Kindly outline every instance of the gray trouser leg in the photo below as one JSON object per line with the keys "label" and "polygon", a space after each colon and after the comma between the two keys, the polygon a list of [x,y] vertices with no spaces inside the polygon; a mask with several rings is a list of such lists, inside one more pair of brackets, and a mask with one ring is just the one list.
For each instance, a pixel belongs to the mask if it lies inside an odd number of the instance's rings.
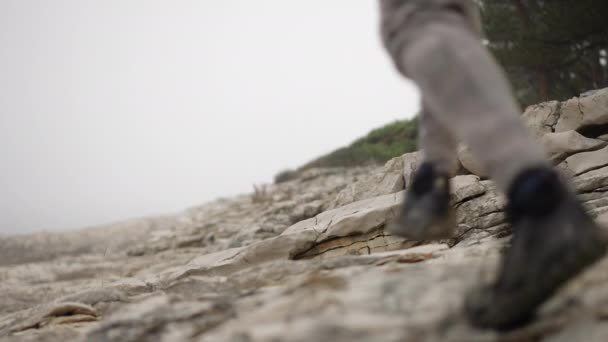
{"label": "gray trouser leg", "polygon": [[437,169],[450,175],[455,174],[458,163],[456,145],[457,147],[457,141],[447,129],[437,121],[433,114],[423,102],[422,107],[422,111],[419,118],[419,134],[418,138],[420,147],[424,154],[424,160],[432,163]]}
{"label": "gray trouser leg", "polygon": [[[544,153],[529,135],[519,116],[519,109],[512,95],[509,84],[495,60],[481,44],[474,32],[473,26],[457,5],[470,2],[465,0],[428,0],[424,3],[417,0],[381,0],[382,18],[382,30],[384,42],[396,66],[404,75],[413,79],[420,88],[427,106],[439,124],[447,129],[458,139],[466,143],[480,162],[503,191],[507,190],[515,176],[524,169],[534,165],[545,164]],[[429,141],[424,146],[433,149],[433,142]],[[423,4],[418,12],[413,4]]]}

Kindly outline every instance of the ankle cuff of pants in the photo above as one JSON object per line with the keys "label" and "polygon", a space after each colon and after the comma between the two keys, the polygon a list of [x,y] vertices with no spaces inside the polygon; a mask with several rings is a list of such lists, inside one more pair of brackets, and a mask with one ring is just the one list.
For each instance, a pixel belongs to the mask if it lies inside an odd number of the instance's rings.
{"label": "ankle cuff of pants", "polygon": [[411,186],[411,190],[415,195],[420,196],[432,191],[435,187],[435,183],[438,179],[442,179],[446,182],[446,186],[449,192],[449,178],[448,174],[438,169],[434,163],[426,161],[427,162],[422,163],[415,173]]}

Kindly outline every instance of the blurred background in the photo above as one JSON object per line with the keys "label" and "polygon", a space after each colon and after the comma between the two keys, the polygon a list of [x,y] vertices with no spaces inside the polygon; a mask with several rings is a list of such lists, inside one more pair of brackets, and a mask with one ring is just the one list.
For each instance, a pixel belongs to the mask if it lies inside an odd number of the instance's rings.
{"label": "blurred background", "polygon": [[153,214],[174,212],[222,196],[251,192],[255,183],[271,182],[280,170],[298,167],[341,146],[347,145],[373,128],[415,115],[419,107],[415,87],[398,77],[384,53],[378,35],[376,3],[372,1],[335,0],[331,1],[234,0],[214,1],[186,0],[27,0],[1,0],[0,5],[0,215],[0,234],[82,227]]}
{"label": "blurred background", "polygon": [[[318,166],[346,167],[368,163],[380,163],[416,148],[418,96],[415,86],[397,76],[379,41],[376,1],[349,0],[317,1],[242,0],[206,1],[182,0],[54,0],[1,0],[0,9],[0,234],[82,227],[178,210],[217,198],[252,191],[254,184],[286,180],[296,171]],[[589,90],[608,86],[608,1],[484,0],[480,2],[486,35],[483,40],[506,70],[522,108],[546,100],[564,100]]]}

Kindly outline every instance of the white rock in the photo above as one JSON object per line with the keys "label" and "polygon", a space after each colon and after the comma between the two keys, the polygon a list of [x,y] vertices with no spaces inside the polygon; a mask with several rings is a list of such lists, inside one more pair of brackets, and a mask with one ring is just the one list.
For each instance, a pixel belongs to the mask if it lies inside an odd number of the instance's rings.
{"label": "white rock", "polygon": [[529,106],[523,114],[522,118],[532,134],[536,137],[539,137],[547,133],[551,133],[559,118],[559,109],[561,105],[559,101],[552,101],[535,105]]}
{"label": "white rock", "polygon": [[406,153],[402,156],[391,159],[382,168],[371,175],[348,186],[340,192],[330,206],[330,209],[337,208],[354,202],[379,196],[397,192],[403,190],[422,160],[422,156],[420,152]]}
{"label": "white rock", "polygon": [[596,139],[587,138],[573,130],[555,133],[548,133],[542,136],[540,140],[545,150],[556,159],[562,159],[574,153],[598,149],[608,144],[604,141]]}
{"label": "white rock", "polygon": [[584,152],[573,155],[569,157],[563,162],[559,166],[570,171],[575,175],[579,175],[589,171],[603,167],[608,165],[608,146],[600,150],[589,152]]}
{"label": "white rock", "polygon": [[608,87],[596,92],[589,96],[580,98],[574,98],[565,102],[562,106],[560,116],[555,128],[556,133],[569,130],[575,130],[584,126],[604,124],[608,123]]}
{"label": "white rock", "polygon": [[486,192],[486,187],[480,181],[480,177],[473,175],[461,175],[454,177],[450,180],[452,189],[451,200],[453,204],[460,203],[468,199],[481,195]]}

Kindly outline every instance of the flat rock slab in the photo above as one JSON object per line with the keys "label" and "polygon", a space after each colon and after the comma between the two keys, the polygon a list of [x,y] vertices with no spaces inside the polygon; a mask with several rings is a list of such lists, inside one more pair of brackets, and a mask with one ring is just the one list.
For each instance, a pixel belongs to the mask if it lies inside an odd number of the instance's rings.
{"label": "flat rock slab", "polygon": [[597,169],[601,168],[608,165],[608,147],[604,148],[596,151],[579,153],[567,158],[560,166],[563,169],[567,170],[572,174],[576,176]]}
{"label": "flat rock slab", "polygon": [[606,141],[588,138],[573,130],[555,133],[547,133],[541,138],[541,142],[547,152],[551,155],[554,160],[561,160],[575,153],[599,149],[607,145]]}

